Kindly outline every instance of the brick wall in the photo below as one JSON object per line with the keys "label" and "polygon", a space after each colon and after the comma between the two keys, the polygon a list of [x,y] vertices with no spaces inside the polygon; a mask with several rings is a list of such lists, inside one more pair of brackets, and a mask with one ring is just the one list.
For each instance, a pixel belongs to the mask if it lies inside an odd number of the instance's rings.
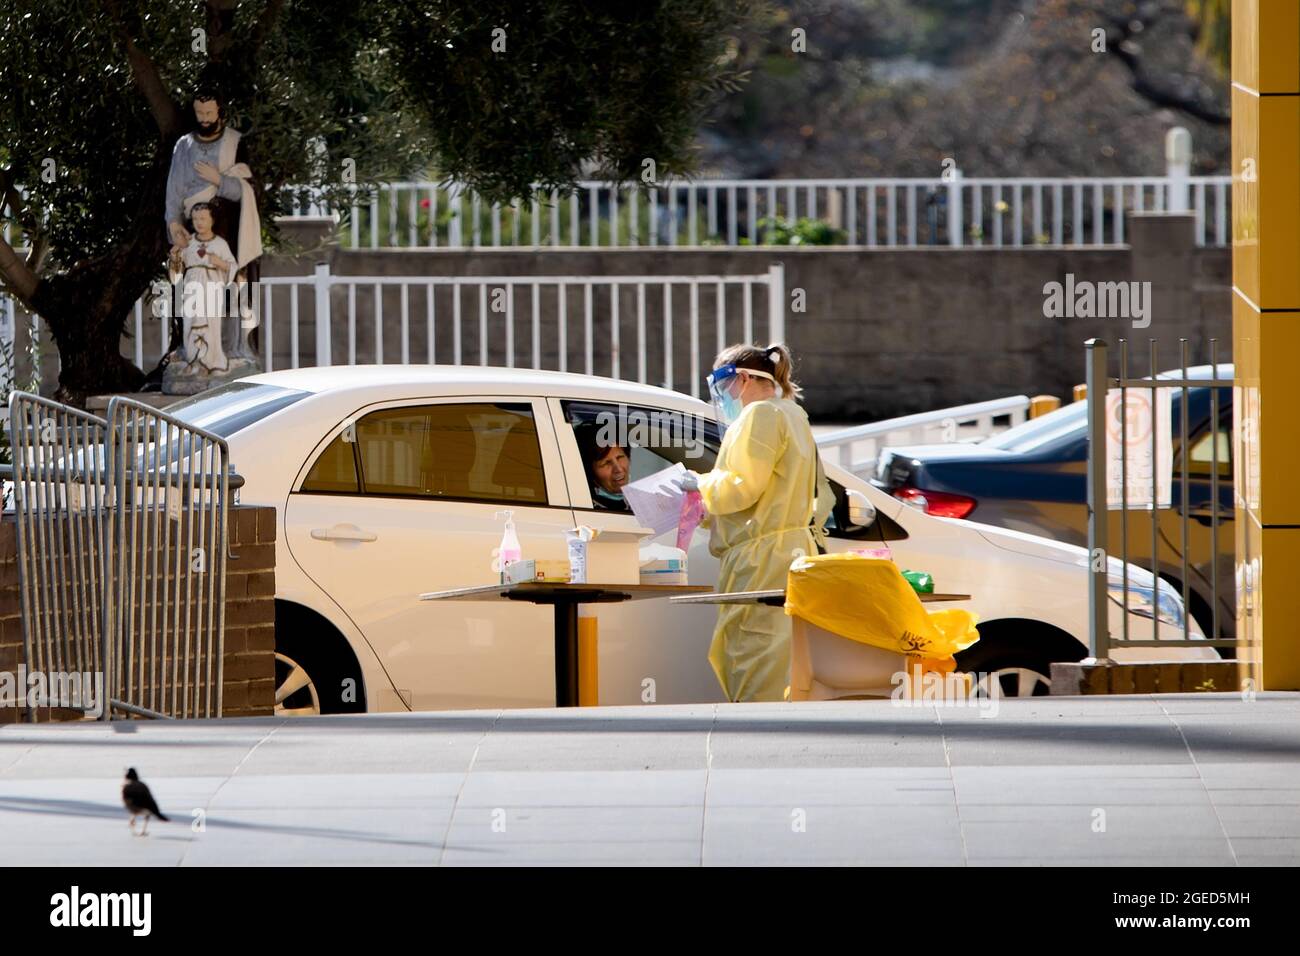
{"label": "brick wall", "polygon": [[1052,663],[1051,668],[1051,694],[1064,696],[1087,695],[1215,692],[1240,692],[1247,687],[1260,687],[1257,671],[1246,660],[1224,660],[1215,661],[1175,662],[1102,662]]}
{"label": "brick wall", "polygon": [[[231,511],[228,526],[231,555],[227,563],[223,700],[223,716],[266,716],[274,711],[274,577],[276,518],[274,507],[237,506]],[[20,667],[25,666],[15,517],[10,513],[0,518],[0,674],[17,675]],[[80,719],[80,712],[44,707],[36,713],[39,721]],[[23,719],[21,708],[0,705],[0,723],[17,722]]]}
{"label": "brick wall", "polygon": [[230,527],[232,557],[227,563],[223,705],[223,716],[256,716],[272,714],[274,702],[274,620],[276,512],[272,507],[239,506],[235,509]]}

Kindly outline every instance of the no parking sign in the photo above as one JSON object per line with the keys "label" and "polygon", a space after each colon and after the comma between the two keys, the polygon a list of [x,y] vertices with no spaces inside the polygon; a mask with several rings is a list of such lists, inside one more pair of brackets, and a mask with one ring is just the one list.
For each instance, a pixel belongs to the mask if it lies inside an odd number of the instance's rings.
{"label": "no parking sign", "polygon": [[1152,508],[1154,500],[1156,508],[1171,507],[1172,465],[1171,396],[1168,388],[1149,389],[1131,388],[1124,391],[1108,391],[1106,399],[1107,504],[1109,508]]}

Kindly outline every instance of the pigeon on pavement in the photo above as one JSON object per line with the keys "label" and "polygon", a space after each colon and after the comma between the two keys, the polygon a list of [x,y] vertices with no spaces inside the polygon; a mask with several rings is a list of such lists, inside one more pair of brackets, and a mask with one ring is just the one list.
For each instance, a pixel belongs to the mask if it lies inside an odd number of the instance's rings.
{"label": "pigeon on pavement", "polygon": [[144,819],[143,828],[138,835],[142,836],[147,835],[147,828],[150,815],[157,817],[160,821],[167,822],[168,818],[160,810],[147,785],[140,781],[135,769],[131,768],[126,771],[126,781],[122,789],[122,800],[130,816],[129,827],[134,835],[136,818],[143,815]]}

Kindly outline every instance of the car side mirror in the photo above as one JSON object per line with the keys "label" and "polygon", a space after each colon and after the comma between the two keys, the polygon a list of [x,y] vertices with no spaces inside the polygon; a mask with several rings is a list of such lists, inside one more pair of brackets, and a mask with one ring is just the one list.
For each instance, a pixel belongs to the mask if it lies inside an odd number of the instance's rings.
{"label": "car side mirror", "polygon": [[846,495],[848,506],[848,515],[850,523],[857,528],[868,528],[874,524],[877,518],[877,512],[875,507],[865,495],[858,491],[846,489]]}

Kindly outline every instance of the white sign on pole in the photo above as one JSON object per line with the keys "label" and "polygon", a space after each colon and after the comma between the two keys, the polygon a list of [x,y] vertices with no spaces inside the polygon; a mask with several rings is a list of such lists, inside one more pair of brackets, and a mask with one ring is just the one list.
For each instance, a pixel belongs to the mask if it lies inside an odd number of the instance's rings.
{"label": "white sign on pole", "polygon": [[[1154,492],[1156,509],[1171,507],[1172,477],[1171,393],[1167,387],[1153,390],[1149,389],[1131,388],[1123,392],[1116,390],[1108,391],[1106,405],[1107,446],[1107,499],[1109,508],[1152,508]],[[1127,495],[1123,488],[1127,477]]]}

